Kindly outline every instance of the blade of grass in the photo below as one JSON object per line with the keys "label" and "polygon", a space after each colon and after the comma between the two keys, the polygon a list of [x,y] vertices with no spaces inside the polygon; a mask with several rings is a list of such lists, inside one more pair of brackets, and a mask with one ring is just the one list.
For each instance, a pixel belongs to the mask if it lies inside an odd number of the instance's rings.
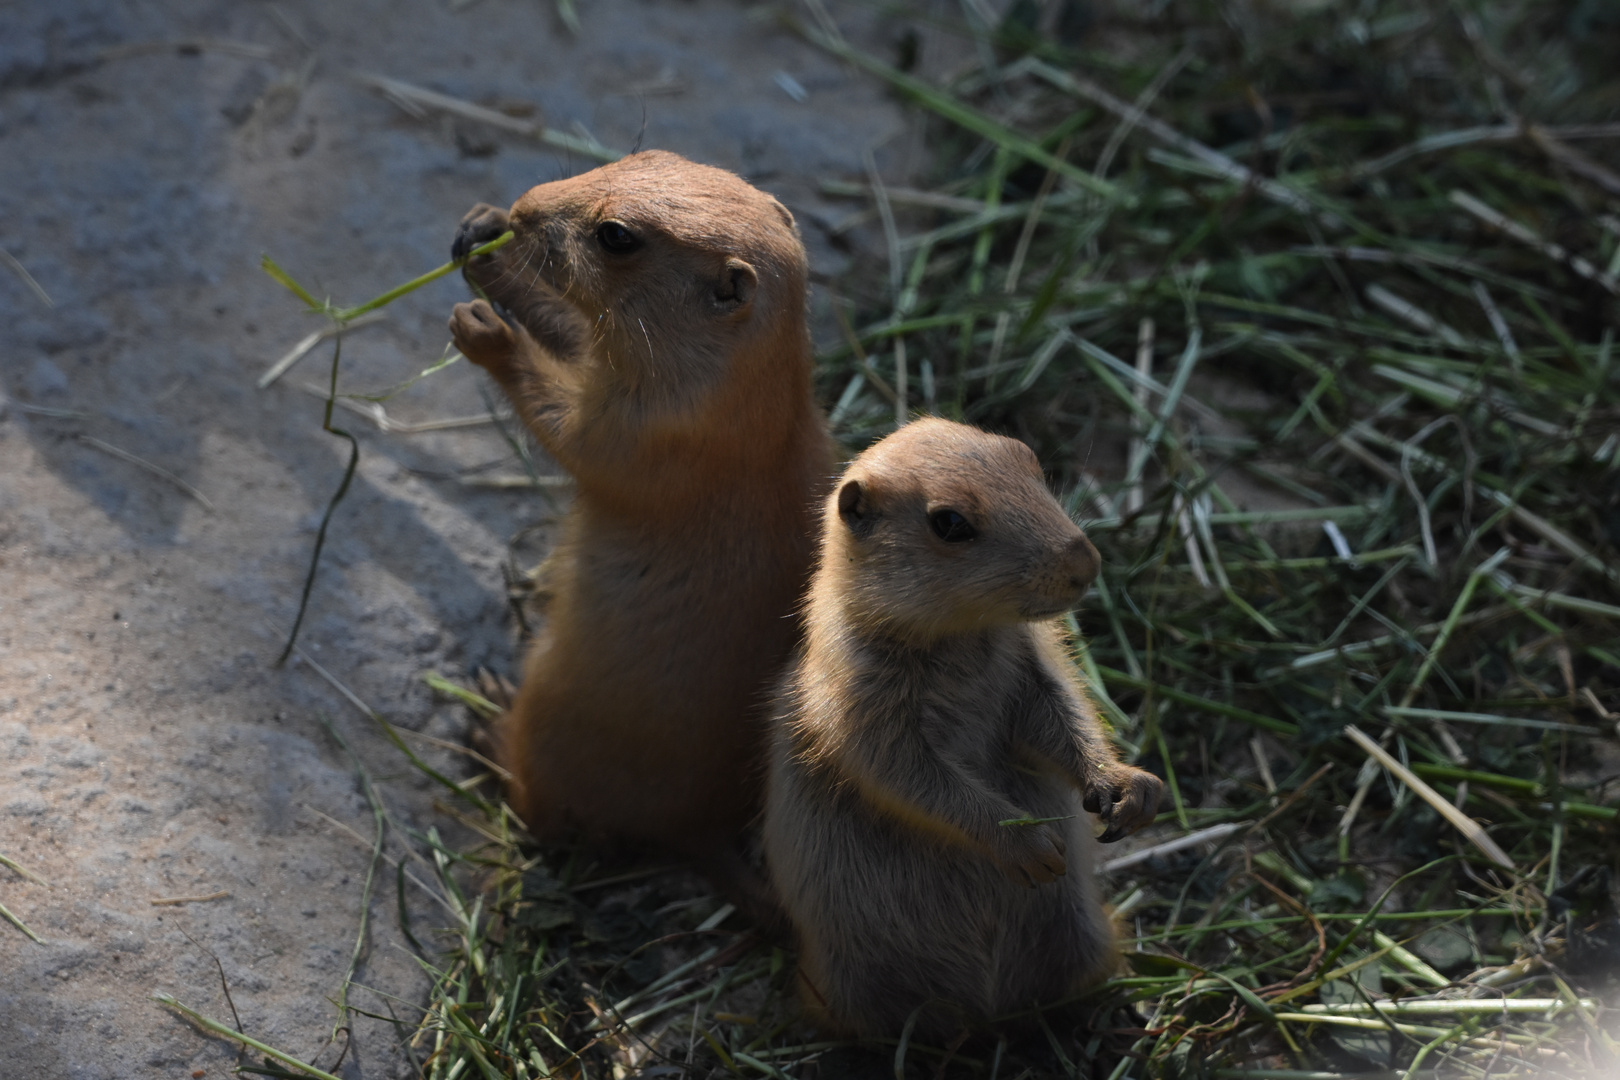
{"label": "blade of grass", "polygon": [[1492,861],[1510,871],[1517,871],[1514,862],[1484,831],[1476,822],[1464,815],[1375,742],[1353,725],[1345,727],[1345,734],[1372,758],[1428,803]]}
{"label": "blade of grass", "polygon": [[881,78],[938,115],[1035,163],[1049,168],[1095,195],[1130,203],[1115,185],[1061,159],[1032,140],[1019,134],[917,78],[895,69],[838,39],[812,27],[800,26],[799,30],[807,39],[827,51]]}
{"label": "blade of grass", "polygon": [[336,1076],[317,1068],[201,1014],[183,1004],[167,993],[156,993],[151,999],[175,1010],[206,1030],[237,1042],[266,1056],[317,1080],[340,1080]]}

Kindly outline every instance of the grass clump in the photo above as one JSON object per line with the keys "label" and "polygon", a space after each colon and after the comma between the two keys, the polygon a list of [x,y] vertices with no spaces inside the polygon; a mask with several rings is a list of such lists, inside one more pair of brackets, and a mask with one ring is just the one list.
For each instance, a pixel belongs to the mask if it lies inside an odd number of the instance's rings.
{"label": "grass clump", "polygon": [[1075,43],[1037,29],[1033,4],[986,28],[976,4],[933,34],[968,39],[974,59],[942,84],[853,49],[825,22],[805,33],[927,111],[936,167],[926,192],[838,180],[827,191],[867,199],[888,251],[847,294],[884,299],[846,307],[846,345],[825,358],[824,379],[842,437],[861,445],[917,409],[963,418],[1031,441],[1105,556],[1104,574],[1079,615],[1082,663],[1123,744],[1169,782],[1164,836],[1238,824],[1195,846],[1114,871],[1137,975],[1115,983],[1140,1003],[1147,1031],[1109,1076],[1171,1076],[1188,1069],[1431,1070],[1453,1075],[1572,1075],[1620,1067],[1620,950],[1608,880],[1620,843],[1615,715],[1620,709],[1620,372],[1616,372],[1620,79],[1597,41],[1620,44],[1620,24],[1569,33],[1589,13],[1577,4],[1509,8],[1365,2],[1243,7],[1175,3],[1111,12]]}
{"label": "grass clump", "polygon": [[[597,867],[583,851],[532,852],[493,804],[458,815],[483,841],[469,852],[429,845],[446,927],[415,930],[436,989],[407,1042],[424,1077],[857,1075],[1015,1077],[1578,1077],[1620,1072],[1620,921],[1613,904],[1620,806],[1620,300],[1620,22],[1593,2],[1516,5],[1281,0],[1268,6],[1165,2],[1106,10],[1084,36],[1072,36],[1084,4],[1016,4],[993,26],[988,6],[965,1],[960,21],[915,18],[894,57],[858,52],[815,4],[803,33],[924,112],[936,158],[925,189],[887,188],[877,175],[825,179],[827,192],[862,200],[839,229],[870,228],[884,254],[840,284],[844,342],[823,355],[820,379],[838,435],[854,449],[920,410],[968,420],[1030,441],[1105,556],[1103,575],[1077,617],[1076,657],[1128,755],[1169,782],[1161,821],[1106,865],[1129,970],[1089,996],[1090,1024],[1025,1017],[1034,1037],[981,1037],[950,1047],[822,1042],[796,1020],[792,957],[752,937],[687,874]],[[914,70],[919,41],[970,57],[943,80]]]}

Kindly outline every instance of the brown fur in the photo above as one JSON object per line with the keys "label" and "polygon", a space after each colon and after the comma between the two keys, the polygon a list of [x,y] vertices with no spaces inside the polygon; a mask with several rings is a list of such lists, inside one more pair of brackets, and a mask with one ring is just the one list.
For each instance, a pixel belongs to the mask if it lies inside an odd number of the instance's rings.
{"label": "brown fur", "polygon": [[[893,1036],[920,1006],[918,1033],[945,1038],[964,1025],[1056,999],[1105,977],[1117,961],[1112,934],[1093,882],[1091,810],[1107,824],[1106,841],[1151,821],[1162,788],[1157,777],[1120,763],[1074,675],[1053,617],[1078,603],[1100,567],[1098,553],[1047,492],[1035,455],[1023,444],[945,420],[916,420],[855,459],[826,506],[821,559],[808,597],[805,646],[785,681],[775,722],[764,834],[770,873],[797,933],[806,1007],[824,1027],[840,1033]],[[954,509],[977,531],[971,539],[949,543],[931,530],[930,515]],[[1004,826],[997,822],[1028,817],[1061,819],[1043,824]]]}
{"label": "brown fur", "polygon": [[[465,218],[453,250],[459,255],[511,227],[515,240],[468,265],[467,276],[507,317],[483,299],[457,305],[450,323],[456,346],[495,378],[538,441],[577,480],[577,493],[547,571],[552,598],[515,701],[496,727],[503,762],[512,773],[511,803],[536,836],[554,838],[571,832],[654,843],[709,861],[730,859],[731,843],[757,809],[762,775],[762,712],[770,683],[798,639],[793,608],[807,580],[816,537],[816,504],[830,482],[832,447],[812,395],[806,304],[806,257],[791,216],[778,202],[731,174],[661,152],[643,152],[581,175],[533,188],[507,212],[481,205]],[[612,222],[627,229],[639,247],[615,253],[601,237]]]}

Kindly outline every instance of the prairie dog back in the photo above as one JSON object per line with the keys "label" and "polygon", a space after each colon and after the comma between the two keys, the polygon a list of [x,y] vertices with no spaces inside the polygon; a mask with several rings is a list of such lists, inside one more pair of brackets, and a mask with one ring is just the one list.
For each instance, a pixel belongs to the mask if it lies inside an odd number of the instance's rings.
{"label": "prairie dog back", "polygon": [[859,1035],[893,1035],[919,1008],[918,1032],[944,1038],[968,1024],[1061,997],[1105,977],[1118,960],[1093,879],[1091,810],[1114,840],[1152,819],[1160,781],[1118,761],[1064,654],[1064,640],[1051,619],[1077,604],[1101,566],[1096,550],[1047,492],[1035,455],[1021,443],[945,420],[914,421],[853,461],[825,506],[821,557],[807,602],[806,638],[777,698],[764,832],[769,871],[798,937],[805,1008],[827,1029]]}

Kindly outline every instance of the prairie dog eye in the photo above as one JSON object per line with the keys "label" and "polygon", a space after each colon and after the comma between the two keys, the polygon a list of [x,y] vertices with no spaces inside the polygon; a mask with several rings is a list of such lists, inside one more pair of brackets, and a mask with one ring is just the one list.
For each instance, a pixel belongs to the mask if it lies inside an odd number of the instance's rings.
{"label": "prairie dog eye", "polygon": [[952,543],[972,540],[977,534],[975,529],[965,516],[952,509],[944,508],[931,513],[928,520],[932,530],[941,540]]}
{"label": "prairie dog eye", "polygon": [[602,223],[596,231],[596,238],[600,246],[608,253],[618,255],[630,254],[641,246],[641,240],[620,222],[610,220]]}

